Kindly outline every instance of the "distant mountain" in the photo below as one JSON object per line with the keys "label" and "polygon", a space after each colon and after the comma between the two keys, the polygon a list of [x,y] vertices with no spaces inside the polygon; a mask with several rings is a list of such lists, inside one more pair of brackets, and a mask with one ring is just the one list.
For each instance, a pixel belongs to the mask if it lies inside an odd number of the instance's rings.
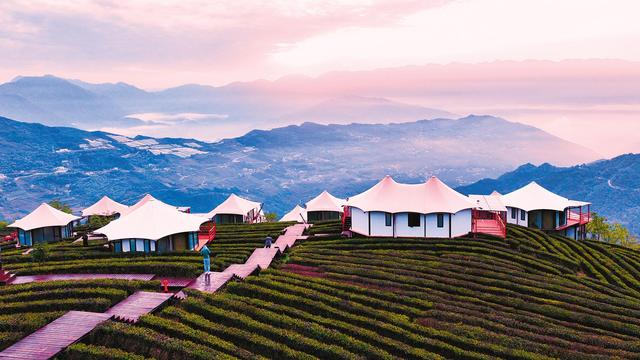
{"label": "distant mountain", "polygon": [[0,217],[11,219],[28,211],[42,201],[61,199],[79,210],[106,194],[119,201],[131,203],[148,191],[163,200],[178,205],[192,205],[195,212],[209,211],[232,191],[266,203],[266,210],[282,213],[327,189],[343,198],[363,190],[388,173],[404,181],[420,181],[435,173],[453,186],[466,184],[510,170],[522,162],[542,163],[557,154],[564,154],[557,160],[589,161],[595,156],[587,150],[531,127],[488,116],[470,116],[457,120],[443,119],[384,125],[357,124],[345,125],[321,125],[310,123],[265,131],[256,129],[241,137],[210,143],[190,139],[137,137],[133,138],[102,132],[89,132],[73,128],[51,127],[0,118],[0,211]]}
{"label": "distant mountain", "polygon": [[609,160],[603,160],[584,165],[569,167],[558,167],[547,164],[536,166],[529,164],[524,165],[495,179],[484,179],[470,185],[457,188],[464,193],[487,194],[494,190],[504,193],[517,189],[531,181],[535,181],[555,192],[566,197],[593,202],[592,209],[611,220],[619,222],[627,226],[636,234],[640,234],[640,154],[628,154],[619,156]]}
{"label": "distant mountain", "polygon": [[299,112],[290,114],[283,115],[282,118],[297,121],[324,123],[392,123],[412,121],[419,119],[454,118],[457,115],[442,110],[407,104],[382,98],[354,96],[343,96],[325,100],[316,105],[307,108]]}
{"label": "distant mountain", "polygon": [[0,85],[0,115],[12,117],[33,122],[40,122],[52,125],[72,125],[82,128],[95,128],[109,124],[124,125],[130,125],[134,122],[122,120],[126,113],[113,101],[107,97],[101,96],[89,91],[66,80],[48,75],[40,77],[18,77],[11,82]]}

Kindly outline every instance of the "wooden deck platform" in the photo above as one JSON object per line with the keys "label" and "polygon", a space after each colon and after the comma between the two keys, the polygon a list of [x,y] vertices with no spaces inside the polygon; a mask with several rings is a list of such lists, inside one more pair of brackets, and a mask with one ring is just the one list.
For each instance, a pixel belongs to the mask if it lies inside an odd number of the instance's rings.
{"label": "wooden deck platform", "polygon": [[170,292],[169,293],[149,292],[140,291],[133,294],[108,310],[104,313],[114,317],[114,320],[125,321],[123,322],[133,323],[137,322],[140,317],[155,310],[172,297],[174,294]]}
{"label": "wooden deck platform", "polygon": [[234,275],[233,272],[212,272],[210,276],[210,280],[208,283],[205,279],[205,274],[200,275],[194,282],[190,284],[188,288],[199,290],[204,292],[208,292],[212,293],[215,292],[221,288],[229,281],[233,278]]}
{"label": "wooden deck platform", "polygon": [[47,274],[45,275],[16,276],[10,284],[14,285],[35,282],[57,281],[70,280],[83,280],[106,279],[138,280],[142,280],[147,281],[152,279],[156,275],[152,274]]}
{"label": "wooden deck platform", "polygon": [[78,341],[97,326],[111,317],[109,314],[77,311],[70,311],[59,318],[26,337],[17,343],[11,346],[0,353],[0,359],[5,360],[14,359],[26,359],[33,360],[48,359],[53,357],[70,345]]}
{"label": "wooden deck platform", "polygon": [[269,248],[256,248],[244,264],[250,265],[248,264],[254,264],[258,266],[262,269],[267,269],[273,260],[280,252],[279,248],[275,247]]}

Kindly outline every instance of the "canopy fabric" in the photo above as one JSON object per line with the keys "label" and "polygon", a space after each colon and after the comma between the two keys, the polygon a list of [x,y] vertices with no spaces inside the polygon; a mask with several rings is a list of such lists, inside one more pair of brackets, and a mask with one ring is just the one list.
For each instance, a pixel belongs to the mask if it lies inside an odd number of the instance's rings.
{"label": "canopy fabric", "polygon": [[341,199],[334,196],[325,190],[320,194],[306,203],[306,209],[307,213],[315,211],[322,211],[343,212],[343,207],[347,201],[345,199]]}
{"label": "canopy fabric", "polygon": [[64,212],[54,208],[46,203],[42,203],[40,206],[24,217],[12,223],[9,227],[18,228],[27,231],[39,228],[55,226],[65,226],[75,220],[79,219],[81,218]]}
{"label": "canopy fabric", "polygon": [[124,210],[122,214],[121,212],[121,217],[127,215],[132,212],[141,207],[148,202],[153,200],[161,202],[162,201],[158,200],[151,195],[149,194],[145,194],[138,202],[133,205],[129,206],[128,209]]}
{"label": "canopy fabric", "polygon": [[548,190],[538,184],[534,180],[527,185],[508,194],[502,195],[502,201],[506,207],[518,208],[526,211],[539,210],[550,210],[563,211],[567,208],[587,205],[590,203],[584,202],[579,202],[567,199]]}
{"label": "canopy fabric", "polygon": [[218,214],[230,214],[246,216],[251,210],[255,210],[256,214],[261,207],[261,203],[248,200],[240,197],[232,193],[227,199],[207,214],[208,217],[212,218]]}
{"label": "canopy fabric", "polygon": [[298,205],[296,205],[293,209],[282,217],[279,221],[282,222],[294,221],[299,222],[303,222],[303,217],[305,221],[307,218],[307,210],[304,208]]}
{"label": "canopy fabric", "polygon": [[502,202],[501,195],[495,192],[490,195],[469,195],[470,200],[476,205],[475,208],[479,210],[493,211],[506,212],[507,210],[505,206]]}
{"label": "canopy fabric", "polygon": [[117,214],[122,214],[127,211],[129,207],[113,200],[107,196],[103,196],[102,198],[92,205],[81,211],[83,217],[90,216],[109,216]]}
{"label": "canopy fabric", "polygon": [[146,202],[131,212],[126,216],[122,217],[95,231],[106,236],[109,241],[124,239],[142,239],[157,240],[173,234],[198,231],[202,223],[208,221],[206,217],[185,213],[180,211],[175,207],[154,199],[148,199]]}
{"label": "canopy fabric", "polygon": [[399,184],[389,176],[385,178],[369,189],[362,193],[347,199],[347,206],[358,208],[364,211],[377,211],[393,213],[412,212],[425,214],[436,213],[456,213],[462,210],[475,208],[475,204],[467,197],[450,188],[436,177],[432,177],[424,183],[418,184]]}

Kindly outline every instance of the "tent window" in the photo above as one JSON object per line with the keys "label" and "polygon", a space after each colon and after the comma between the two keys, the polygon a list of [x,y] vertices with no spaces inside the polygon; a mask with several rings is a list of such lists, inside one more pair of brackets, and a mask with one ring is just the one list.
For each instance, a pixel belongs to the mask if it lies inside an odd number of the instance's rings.
{"label": "tent window", "polygon": [[128,240],[123,240],[121,241],[122,245],[122,251],[125,252],[130,252],[130,241]]}
{"label": "tent window", "polygon": [[419,227],[421,226],[421,222],[420,219],[421,215],[418,213],[408,213],[408,226],[411,227]]}
{"label": "tent window", "polygon": [[153,252],[157,251],[156,250],[156,241],[150,241],[150,250]]}
{"label": "tent window", "polygon": [[392,226],[392,214],[390,213],[385,213],[385,226],[390,227],[388,226]]}
{"label": "tent window", "polygon": [[520,218],[523,222],[525,220],[526,216],[526,212],[524,210],[520,210]]}
{"label": "tent window", "polygon": [[442,213],[438,213],[437,216],[437,227],[439,228],[443,228],[444,226],[444,214]]}
{"label": "tent window", "polygon": [[512,219],[516,219],[517,217],[517,209],[515,208],[511,208],[511,217]]}

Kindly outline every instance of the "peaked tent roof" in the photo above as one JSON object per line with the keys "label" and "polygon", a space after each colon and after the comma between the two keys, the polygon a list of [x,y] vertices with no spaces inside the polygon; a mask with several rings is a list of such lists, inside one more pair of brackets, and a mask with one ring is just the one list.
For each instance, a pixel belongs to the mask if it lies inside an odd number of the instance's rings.
{"label": "peaked tent roof", "polygon": [[541,186],[534,181],[521,188],[502,196],[502,201],[505,206],[517,208],[527,211],[538,210],[549,210],[564,211],[567,207],[572,207],[588,205],[590,203],[570,200],[554,193]]}
{"label": "peaked tent roof", "polygon": [[107,196],[103,196],[102,198],[92,205],[82,210],[82,216],[90,216],[94,215],[103,216],[109,216],[113,215],[117,213],[121,215],[129,209],[129,207],[113,200]]}
{"label": "peaked tent roof", "polygon": [[358,208],[364,211],[380,211],[393,213],[408,212],[413,212],[425,214],[434,213],[456,213],[461,210],[474,208],[475,204],[468,198],[449,187],[434,176],[424,183],[418,184],[399,184],[389,176],[387,176],[365,192],[349,198],[347,204],[348,206]]}
{"label": "peaked tent roof", "polygon": [[160,202],[164,204],[166,204],[159,200],[158,200],[151,195],[149,194],[145,194],[138,202],[133,205],[129,206],[122,214],[121,212],[121,216],[127,215],[139,208],[148,202],[152,200]]}
{"label": "peaked tent roof", "polygon": [[186,213],[180,211],[173,206],[164,203],[155,199],[148,199],[145,203],[125,216],[113,221],[105,226],[95,231],[97,233],[104,234],[110,241],[122,239],[142,239],[157,240],[170,235],[180,233],[198,231],[201,224],[209,220],[205,217]]}
{"label": "peaked tent roof", "polygon": [[65,226],[75,220],[79,219],[79,217],[60,211],[43,202],[40,206],[24,217],[16,221],[8,227],[20,228],[25,231],[40,228],[54,226]]}
{"label": "peaked tent roof", "polygon": [[232,193],[227,199],[207,214],[211,218],[218,214],[224,214],[247,215],[251,210],[256,209],[260,209],[261,203],[248,200],[240,197]]}
{"label": "peaked tent roof", "polygon": [[307,219],[307,210],[299,205],[296,205],[293,209],[282,217],[279,221],[282,222],[289,221],[293,221],[302,222],[302,218]]}
{"label": "peaked tent roof", "polygon": [[491,195],[469,195],[470,200],[475,204],[475,208],[480,210],[495,211],[508,211],[502,201],[500,194],[494,191]]}
{"label": "peaked tent roof", "polygon": [[332,211],[341,212],[343,211],[343,207],[346,203],[346,199],[341,199],[334,196],[325,190],[320,194],[306,203],[306,212],[317,211]]}

